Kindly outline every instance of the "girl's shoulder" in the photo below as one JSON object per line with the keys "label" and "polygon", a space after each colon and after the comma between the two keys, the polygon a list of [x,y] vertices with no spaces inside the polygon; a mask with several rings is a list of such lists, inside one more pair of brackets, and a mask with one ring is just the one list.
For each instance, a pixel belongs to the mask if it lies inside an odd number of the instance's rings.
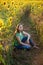
{"label": "girl's shoulder", "polygon": [[18,31],[15,35],[15,36],[19,36],[19,35]]}

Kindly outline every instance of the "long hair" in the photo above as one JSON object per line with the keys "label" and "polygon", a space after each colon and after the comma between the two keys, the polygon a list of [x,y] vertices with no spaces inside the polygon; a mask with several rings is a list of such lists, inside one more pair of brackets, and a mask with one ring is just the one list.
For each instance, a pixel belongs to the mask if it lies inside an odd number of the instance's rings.
{"label": "long hair", "polygon": [[14,34],[15,35],[18,31],[19,33],[19,29],[18,29],[20,25],[22,25],[20,22],[16,27]]}

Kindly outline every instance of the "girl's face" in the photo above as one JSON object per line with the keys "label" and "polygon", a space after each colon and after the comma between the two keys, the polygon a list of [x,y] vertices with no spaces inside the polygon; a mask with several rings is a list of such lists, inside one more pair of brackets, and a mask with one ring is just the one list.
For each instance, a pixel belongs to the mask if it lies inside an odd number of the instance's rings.
{"label": "girl's face", "polygon": [[20,25],[18,29],[20,30],[18,31],[23,31],[23,25]]}

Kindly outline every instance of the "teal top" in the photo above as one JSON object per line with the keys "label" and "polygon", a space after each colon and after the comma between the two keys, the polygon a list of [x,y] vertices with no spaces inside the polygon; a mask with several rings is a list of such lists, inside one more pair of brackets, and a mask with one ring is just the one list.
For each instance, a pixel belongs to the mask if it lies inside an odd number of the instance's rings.
{"label": "teal top", "polygon": [[19,36],[20,38],[20,40],[22,40],[24,36],[22,32],[18,33],[16,33],[16,37]]}
{"label": "teal top", "polygon": [[[16,33],[15,37],[16,35],[16,37],[19,36],[21,41],[24,37],[24,36],[23,32],[19,32],[21,33]],[[18,42],[16,38],[14,44],[16,46],[20,44]]]}

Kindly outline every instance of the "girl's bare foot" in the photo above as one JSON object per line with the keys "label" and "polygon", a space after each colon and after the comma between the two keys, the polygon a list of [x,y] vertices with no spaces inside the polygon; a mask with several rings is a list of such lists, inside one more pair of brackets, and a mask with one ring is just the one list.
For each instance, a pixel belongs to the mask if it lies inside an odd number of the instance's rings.
{"label": "girl's bare foot", "polygon": [[35,46],[32,47],[38,49],[39,49],[39,47]]}

